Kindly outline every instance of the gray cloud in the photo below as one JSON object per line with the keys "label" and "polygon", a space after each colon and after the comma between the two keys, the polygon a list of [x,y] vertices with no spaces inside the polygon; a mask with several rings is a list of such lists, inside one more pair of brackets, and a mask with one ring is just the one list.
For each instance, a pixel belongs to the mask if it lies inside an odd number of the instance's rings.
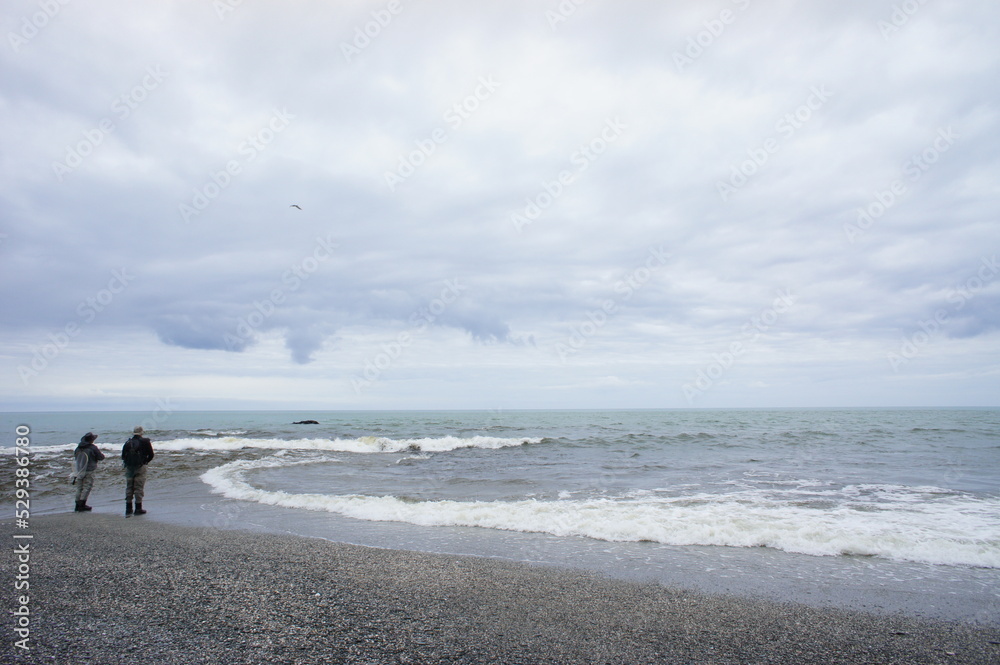
{"label": "gray cloud", "polygon": [[253,340],[252,336],[241,337],[236,334],[238,323],[235,319],[224,319],[178,315],[166,315],[157,318],[152,324],[157,335],[163,343],[193,349],[244,351]]}

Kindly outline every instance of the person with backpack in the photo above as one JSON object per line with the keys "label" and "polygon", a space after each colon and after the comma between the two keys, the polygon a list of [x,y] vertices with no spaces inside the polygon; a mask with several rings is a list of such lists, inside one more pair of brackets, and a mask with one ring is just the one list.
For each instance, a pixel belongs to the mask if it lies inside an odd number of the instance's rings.
{"label": "person with backpack", "polygon": [[126,517],[133,515],[133,497],[135,501],[134,515],[142,515],[147,512],[142,506],[147,470],[146,465],[155,457],[150,440],[143,436],[144,430],[142,426],[136,426],[133,431],[133,436],[123,445],[122,458],[126,481]]}
{"label": "person with backpack", "polygon": [[72,481],[76,488],[75,512],[91,511],[92,507],[86,504],[94,483],[94,475],[98,462],[106,457],[94,443],[98,437],[94,434],[89,432],[84,435],[74,452],[74,471],[71,475]]}

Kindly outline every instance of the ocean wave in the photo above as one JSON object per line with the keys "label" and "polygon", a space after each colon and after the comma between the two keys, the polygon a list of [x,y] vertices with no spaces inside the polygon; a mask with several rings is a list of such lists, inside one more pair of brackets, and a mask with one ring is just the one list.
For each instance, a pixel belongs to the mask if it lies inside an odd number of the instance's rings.
{"label": "ocean wave", "polygon": [[498,449],[542,442],[542,438],[505,438],[478,436],[466,438],[449,436],[407,439],[393,439],[384,437],[366,436],[349,439],[293,439],[289,440],[265,438],[258,439],[228,436],[215,438],[184,438],[158,442],[154,445],[157,451],[225,451],[247,449],[314,451],[366,453],[431,452],[443,452],[465,448]]}
{"label": "ocean wave", "polygon": [[246,430],[227,430],[217,431],[209,429],[192,430],[190,434],[198,436],[210,437],[229,436],[235,437],[247,434]]}
{"label": "ocean wave", "polygon": [[[349,439],[300,439],[250,438],[206,430],[190,432],[197,437],[153,441],[154,452],[192,452],[200,455],[248,449],[255,449],[267,451],[322,451],[363,453],[442,452],[466,448],[499,449],[543,442],[543,438],[506,438],[482,436],[464,437],[439,437],[394,439],[385,437],[367,436]],[[77,444],[67,443],[47,446],[37,445],[30,447],[35,460],[47,460],[63,456],[71,456]],[[110,444],[98,441],[97,445],[107,457],[120,456],[121,444]],[[15,449],[0,447],[0,455],[8,452],[12,457]]]}
{"label": "ocean wave", "polygon": [[710,440],[716,438],[716,435],[704,432],[693,433],[683,432],[671,437],[679,441],[699,441]]}
{"label": "ocean wave", "polygon": [[[31,454],[38,459],[39,456],[46,457],[67,453],[71,454],[73,450],[77,447],[78,443],[64,443],[66,444],[48,445],[32,445],[30,449]],[[14,455],[16,449],[13,447],[0,447],[0,455]],[[97,446],[107,455],[109,447],[98,441]]]}
{"label": "ocean wave", "polygon": [[614,498],[566,499],[543,501],[531,499],[504,501],[424,500],[391,496],[300,494],[255,488],[243,477],[248,471],[284,463],[271,457],[256,461],[240,460],[213,469],[200,476],[215,492],[230,498],[296,509],[330,512],[368,521],[397,521],[423,526],[461,526],[584,537],[613,542],[646,541],[678,546],[766,547],[815,556],[862,555],[922,563],[1000,568],[1000,501],[935,488],[894,486],[849,486],[835,496],[824,492],[824,502],[803,501],[802,495],[759,490],[665,496],[652,493]]}

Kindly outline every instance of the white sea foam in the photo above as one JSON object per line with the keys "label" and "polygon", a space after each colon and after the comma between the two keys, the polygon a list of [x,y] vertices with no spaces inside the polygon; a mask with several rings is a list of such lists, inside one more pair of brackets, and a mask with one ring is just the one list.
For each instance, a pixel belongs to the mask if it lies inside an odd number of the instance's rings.
{"label": "white sea foam", "polygon": [[237,436],[246,434],[246,431],[242,430],[224,430],[219,432],[209,429],[203,429],[192,431],[191,434],[201,436],[211,437],[224,436]]}
{"label": "white sea foam", "polygon": [[[29,449],[31,454],[37,457],[39,456],[48,457],[65,454],[71,454],[73,450],[77,447],[77,443],[66,443],[66,444],[42,446],[40,445],[32,445]],[[0,455],[14,455],[17,449],[14,447],[0,447]],[[109,447],[99,442],[98,442],[98,446],[106,455]]]}
{"label": "white sea foam", "polygon": [[258,489],[244,479],[246,471],[288,464],[272,457],[254,461],[238,461],[209,470],[201,477],[217,493],[232,498],[291,508],[331,512],[369,521],[396,521],[425,526],[468,526],[515,531],[547,533],[558,536],[580,536],[609,541],[648,541],[674,545],[707,545],[741,547],[767,547],[815,556],[865,555],[925,563],[1000,568],[1000,501],[927,487],[864,485],[842,487],[835,498],[826,493],[834,505],[820,509],[802,505],[801,494],[755,489],[720,494],[704,493],[668,496],[653,492],[618,498],[499,501],[404,501],[392,496],[302,494]]}
{"label": "white sea foam", "polygon": [[[291,439],[246,438],[238,436],[222,436],[225,432],[213,433],[211,437],[202,434],[208,430],[191,432],[199,437],[153,441],[155,452],[191,451],[202,454],[249,449],[276,451],[322,451],[368,453],[422,452],[444,452],[464,448],[498,449],[542,442],[542,438],[504,438],[480,436],[465,438],[454,436],[402,439],[368,436],[351,439]],[[32,446],[31,451],[34,456],[43,459],[72,454],[77,444],[67,443],[62,445]],[[107,456],[120,454],[121,444],[110,444],[98,441],[97,445]],[[0,454],[14,454],[14,447],[0,448]]]}
{"label": "white sea foam", "polygon": [[236,437],[202,438],[188,438],[156,442],[156,451],[226,451],[246,449],[350,452],[355,453],[442,452],[465,448],[496,449],[540,442],[541,438],[503,438],[478,436],[469,438],[451,437],[404,439],[365,436],[351,439],[257,439]]}

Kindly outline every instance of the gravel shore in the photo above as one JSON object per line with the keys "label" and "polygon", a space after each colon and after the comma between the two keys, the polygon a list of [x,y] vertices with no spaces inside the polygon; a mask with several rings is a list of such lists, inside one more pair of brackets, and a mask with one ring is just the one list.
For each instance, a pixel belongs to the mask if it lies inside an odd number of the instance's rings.
{"label": "gravel shore", "polygon": [[[1000,629],[826,610],[733,597],[708,596],[652,584],[628,583],[591,574],[488,559],[381,550],[303,538],[172,526],[147,519],[73,513],[32,518],[30,570],[30,652],[15,647],[16,636],[8,627],[0,651],[0,663],[190,664],[195,663],[782,663],[794,664],[873,663],[1000,663]],[[9,623],[17,594],[8,578],[4,600]],[[7,543],[16,543],[13,522],[2,523]],[[13,579],[16,563],[3,569]]]}

